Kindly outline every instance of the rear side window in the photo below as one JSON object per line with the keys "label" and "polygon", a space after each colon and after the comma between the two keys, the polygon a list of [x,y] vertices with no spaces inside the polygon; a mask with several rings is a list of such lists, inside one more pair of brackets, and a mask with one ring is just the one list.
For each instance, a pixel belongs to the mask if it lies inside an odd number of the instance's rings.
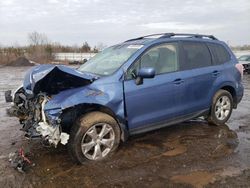
{"label": "rear side window", "polygon": [[184,61],[182,62],[181,69],[184,70],[199,68],[204,67],[211,66],[212,62],[210,53],[208,48],[206,45],[206,44],[198,42],[189,42],[183,41],[185,42],[182,42],[183,49]]}
{"label": "rear side window", "polygon": [[225,48],[225,47],[219,44],[208,43],[208,46],[213,55],[214,59],[214,64],[222,64],[228,62],[230,59],[230,55],[226,49]]}

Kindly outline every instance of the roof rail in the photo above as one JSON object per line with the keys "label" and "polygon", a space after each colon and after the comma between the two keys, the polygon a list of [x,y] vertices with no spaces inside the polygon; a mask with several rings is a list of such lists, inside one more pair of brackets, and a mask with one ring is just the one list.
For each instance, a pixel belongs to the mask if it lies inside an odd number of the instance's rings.
{"label": "roof rail", "polygon": [[161,33],[157,34],[154,34],[143,36],[136,38],[130,39],[124,42],[135,41],[133,40],[138,40],[150,37],[159,36],[159,38],[167,38],[176,37],[174,36],[178,37],[182,37],[197,38],[208,38],[214,40],[218,40],[217,38],[212,35],[195,34],[184,33]]}
{"label": "roof rail", "polygon": [[[195,34],[183,33],[172,33],[172,35],[170,37],[178,36],[183,37],[199,38],[208,38],[214,40],[218,40],[217,38],[212,35]],[[166,36],[164,35],[161,37],[159,38],[169,38],[169,37],[167,34]]]}
{"label": "roof rail", "polygon": [[169,37],[175,34],[173,33],[160,33],[156,34],[152,34],[139,37],[127,40],[128,41],[124,41],[127,42],[137,40],[141,40],[141,39],[157,36],[161,36],[158,38],[161,38],[163,36],[169,36]]}

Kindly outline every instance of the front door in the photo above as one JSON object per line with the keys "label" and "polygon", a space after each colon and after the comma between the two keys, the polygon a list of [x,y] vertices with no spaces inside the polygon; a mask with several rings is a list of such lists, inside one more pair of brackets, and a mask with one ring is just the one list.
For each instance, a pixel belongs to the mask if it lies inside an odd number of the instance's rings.
{"label": "front door", "polygon": [[[177,116],[181,114],[182,108],[182,100],[181,96],[183,91],[183,86],[184,84],[182,79],[180,79],[179,66],[179,60],[178,53],[179,55],[178,43],[165,43],[151,48],[144,53],[128,70],[124,84],[124,88],[126,111],[127,112],[129,128],[131,131],[149,127],[150,130],[154,124],[162,122]],[[136,73],[141,67],[152,67],[155,69],[156,73],[155,77],[150,79],[144,79],[142,84],[137,85],[135,81]]]}

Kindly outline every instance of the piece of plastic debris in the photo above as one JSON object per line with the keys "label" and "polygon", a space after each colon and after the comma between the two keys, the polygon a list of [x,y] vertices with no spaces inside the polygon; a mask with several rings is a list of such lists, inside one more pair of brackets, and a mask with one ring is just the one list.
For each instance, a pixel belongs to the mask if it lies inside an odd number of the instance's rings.
{"label": "piece of plastic debris", "polygon": [[62,132],[60,136],[60,141],[62,145],[63,143],[63,145],[67,144],[67,143],[69,139],[69,134]]}
{"label": "piece of plastic debris", "polygon": [[20,149],[15,152],[10,153],[9,156],[9,162],[11,163],[11,167],[12,167],[18,170],[19,172],[24,173],[27,169],[28,166],[33,165],[30,160],[26,157],[25,153],[22,147]]}

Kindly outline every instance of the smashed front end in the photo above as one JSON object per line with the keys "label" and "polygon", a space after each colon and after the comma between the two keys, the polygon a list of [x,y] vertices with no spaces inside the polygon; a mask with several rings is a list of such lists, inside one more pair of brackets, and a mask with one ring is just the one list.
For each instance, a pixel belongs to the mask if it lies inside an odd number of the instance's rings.
{"label": "smashed front end", "polygon": [[69,133],[63,132],[60,124],[61,120],[62,109],[58,108],[46,109],[46,106],[53,97],[62,91],[75,88],[84,86],[91,83],[95,79],[92,75],[87,75],[65,66],[45,65],[41,65],[30,70],[26,75],[22,86],[11,97],[11,91],[7,91],[5,94],[6,102],[13,102],[13,106],[9,109],[7,111],[9,115],[18,117],[20,122],[22,126],[22,130],[26,132],[25,136],[31,139],[41,138],[45,143],[56,146],[60,143],[65,145],[68,141],[69,137]]}

